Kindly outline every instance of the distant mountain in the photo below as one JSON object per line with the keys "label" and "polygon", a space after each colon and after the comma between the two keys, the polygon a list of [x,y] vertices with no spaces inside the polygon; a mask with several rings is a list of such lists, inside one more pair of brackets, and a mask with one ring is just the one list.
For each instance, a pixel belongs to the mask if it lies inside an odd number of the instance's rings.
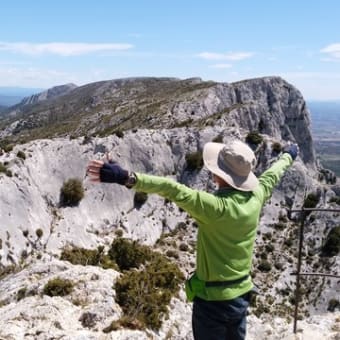
{"label": "distant mountain", "polygon": [[32,88],[10,87],[1,87],[0,85],[0,106],[10,106],[14,105],[18,103],[24,98],[33,94],[42,92],[45,89],[37,88]]}
{"label": "distant mountain", "polygon": [[19,104],[19,106],[38,103],[42,101],[52,99],[66,94],[76,88],[77,88],[77,85],[70,83],[71,84],[67,84],[53,87],[45,91],[38,93],[32,95],[28,97],[25,97]]}

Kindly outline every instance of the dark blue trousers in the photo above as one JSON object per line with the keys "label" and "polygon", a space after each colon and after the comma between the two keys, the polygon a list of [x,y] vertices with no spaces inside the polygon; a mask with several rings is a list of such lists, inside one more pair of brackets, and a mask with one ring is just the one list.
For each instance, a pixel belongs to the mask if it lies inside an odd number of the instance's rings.
{"label": "dark blue trousers", "polygon": [[249,305],[250,294],[248,293],[232,300],[220,301],[208,301],[195,297],[193,304],[192,326],[194,338],[196,340],[244,340],[246,335],[246,319],[247,309]]}

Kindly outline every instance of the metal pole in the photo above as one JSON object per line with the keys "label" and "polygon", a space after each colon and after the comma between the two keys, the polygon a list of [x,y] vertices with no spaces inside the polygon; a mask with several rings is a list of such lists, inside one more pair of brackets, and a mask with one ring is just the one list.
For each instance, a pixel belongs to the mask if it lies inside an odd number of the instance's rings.
{"label": "metal pole", "polygon": [[298,310],[298,306],[300,298],[300,278],[301,262],[302,252],[303,240],[304,230],[305,220],[307,215],[305,211],[302,208],[302,217],[299,234],[299,241],[298,258],[296,276],[296,282],[295,301],[294,322],[294,328],[293,330],[295,334],[297,331],[297,326]]}

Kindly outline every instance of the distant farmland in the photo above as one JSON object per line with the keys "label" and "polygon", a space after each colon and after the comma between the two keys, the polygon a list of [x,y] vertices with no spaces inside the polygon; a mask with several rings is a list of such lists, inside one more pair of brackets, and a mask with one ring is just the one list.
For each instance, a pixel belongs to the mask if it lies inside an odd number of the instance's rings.
{"label": "distant farmland", "polygon": [[326,168],[334,171],[337,176],[340,177],[340,102],[312,102],[307,104],[311,113],[312,123],[312,132],[317,155],[322,165]]}

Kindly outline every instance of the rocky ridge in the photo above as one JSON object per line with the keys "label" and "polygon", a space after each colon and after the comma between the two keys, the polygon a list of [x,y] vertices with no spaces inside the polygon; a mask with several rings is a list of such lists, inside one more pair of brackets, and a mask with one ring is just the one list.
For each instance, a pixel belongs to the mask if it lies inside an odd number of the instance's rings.
{"label": "rocky ridge", "polygon": [[[89,159],[103,157],[107,151],[126,168],[171,177],[199,189],[212,189],[207,170],[189,169],[186,156],[201,150],[205,143],[212,140],[227,141],[231,136],[245,140],[250,132],[257,131],[263,139],[258,143],[250,143],[259,158],[256,173],[262,172],[279,154],[278,145],[283,145],[289,140],[298,141],[302,154],[285,176],[265,208],[260,224],[254,262],[254,282],[263,288],[250,323],[249,337],[259,337],[258,318],[271,313],[289,319],[295,279],[289,274],[295,270],[298,220],[297,216],[287,217],[287,209],[302,206],[307,192],[315,192],[319,198],[318,205],[324,207],[337,207],[330,199],[337,196],[336,189],[324,182],[320,182],[320,170],[315,157],[310,129],[309,112],[300,93],[280,78],[262,78],[231,84],[206,83],[196,79],[182,81],[196,88],[171,101],[163,102],[153,114],[143,111],[147,129],[129,125],[132,119],[122,120],[120,114],[124,106],[137,108],[135,114],[139,116],[141,93],[149,93],[145,79],[109,81],[85,86],[92,89],[90,98],[95,99],[92,104],[105,101],[101,95],[107,91],[118,98],[129,88],[125,104],[115,109],[116,115],[107,114],[112,128],[122,131],[105,137],[92,136],[35,140],[18,146],[0,156],[0,161],[12,175],[0,174],[0,214],[1,264],[6,266],[26,263],[28,267],[16,273],[5,276],[0,283],[0,329],[6,329],[0,336],[19,340],[23,333],[29,338],[48,338],[49,331],[74,339],[82,336],[95,339],[160,338],[191,339],[190,321],[183,323],[183,318],[190,320],[190,306],[185,301],[183,291],[172,303],[173,312],[159,332],[117,331],[107,336],[100,332],[112,319],[117,319],[121,314],[120,307],[114,303],[112,284],[119,275],[114,270],[77,266],[57,260],[62,248],[70,244],[86,248],[94,248],[100,245],[109,246],[119,228],[125,236],[151,246],[166,233],[174,231],[183,223],[188,226],[180,240],[175,238],[175,250],[180,252],[181,266],[185,274],[192,270],[194,260],[192,252],[178,250],[179,243],[194,244],[195,230],[187,216],[173,205],[156,196],[149,196],[146,202],[137,209],[133,201],[134,192],[117,186],[105,185],[94,186],[85,179],[85,168]],[[308,272],[322,267],[335,274],[339,267],[339,256],[321,260],[318,255],[328,231],[339,225],[339,215],[319,212],[312,215],[308,220],[305,251],[308,257],[302,268]],[[325,314],[330,300],[339,296],[339,284],[337,280],[305,279],[304,286],[306,295],[301,309],[305,316]],[[66,299],[41,295],[42,287],[47,279],[57,275],[72,276],[78,282],[76,291]],[[64,181],[72,177],[81,178],[85,189],[85,197],[76,208],[60,206],[60,189]],[[323,335],[332,340],[337,333],[337,314],[332,314],[330,323]],[[160,79],[157,87],[166,86],[167,92],[174,93],[173,85],[181,81],[173,79]],[[17,301],[18,291],[24,287],[36,293]],[[54,316],[47,321],[42,318],[48,310],[60,310],[60,319]],[[84,313],[94,318],[89,329],[79,321]],[[268,330],[268,339],[279,339],[274,327],[281,321],[272,320],[274,328]],[[13,136],[15,123],[1,131],[6,138]],[[268,272],[258,269],[263,259],[272,264]],[[89,120],[90,116],[78,122],[78,132]],[[90,119],[98,118],[105,111],[99,111]],[[139,101],[127,100],[132,94]],[[41,236],[37,237],[37,228],[42,230]],[[287,322],[282,322],[280,328],[285,329]],[[152,78],[153,90],[157,81]],[[26,157],[18,157],[20,150]],[[275,304],[271,296],[277,296]],[[96,281],[92,289],[91,281]]]}

